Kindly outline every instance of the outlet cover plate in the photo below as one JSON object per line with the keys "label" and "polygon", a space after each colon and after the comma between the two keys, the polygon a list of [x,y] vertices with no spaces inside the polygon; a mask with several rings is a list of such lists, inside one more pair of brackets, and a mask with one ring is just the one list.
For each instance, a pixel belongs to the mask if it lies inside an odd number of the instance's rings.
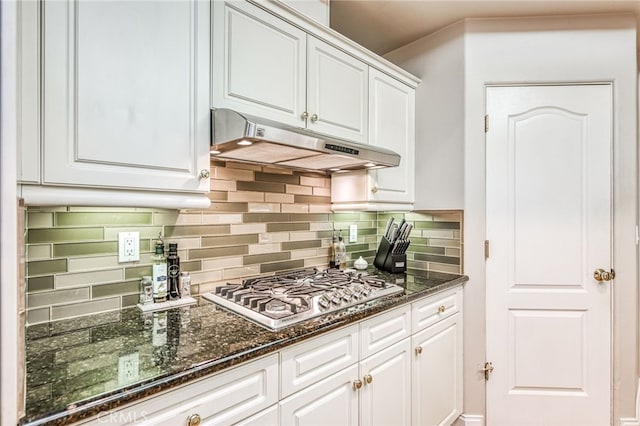
{"label": "outlet cover plate", "polygon": [[139,353],[135,352],[126,355],[122,355],[119,357],[118,368],[118,382],[119,386],[122,386],[133,383],[139,380]]}
{"label": "outlet cover plate", "polygon": [[118,251],[119,255],[118,260],[119,263],[125,262],[138,261],[140,260],[140,239],[139,232],[119,232],[118,234],[119,242],[118,247]]}
{"label": "outlet cover plate", "polygon": [[354,243],[357,242],[357,225],[355,224],[353,224],[349,226],[349,241],[350,243]]}

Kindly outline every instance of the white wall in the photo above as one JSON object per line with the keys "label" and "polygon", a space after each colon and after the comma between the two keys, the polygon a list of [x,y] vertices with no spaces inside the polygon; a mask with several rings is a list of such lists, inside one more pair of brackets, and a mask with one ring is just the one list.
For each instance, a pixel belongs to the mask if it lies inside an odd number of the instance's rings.
{"label": "white wall", "polygon": [[[459,190],[464,197],[464,272],[471,278],[465,287],[464,343],[465,392],[464,413],[482,415],[485,410],[485,382],[478,369],[485,361],[485,269],[484,254],[485,226],[485,139],[483,124],[485,109],[485,86],[494,83],[523,83],[612,81],[614,93],[614,266],[617,275],[613,295],[613,357],[614,418],[635,417],[635,397],[638,372],[638,323],[637,250],[635,242],[635,229],[637,214],[637,84],[635,16],[594,16],[551,18],[471,19],[413,43],[387,55],[389,59],[423,78],[423,85],[432,91],[418,89],[417,108],[437,110],[440,114],[439,121],[417,133],[416,146],[438,145],[448,122],[454,119],[463,121],[464,191]],[[448,153],[440,167],[454,164],[452,147],[447,147]],[[446,91],[453,91],[453,107],[440,106],[446,99]],[[458,96],[461,90],[464,94],[464,112],[460,112]],[[456,77],[462,61],[465,78],[461,82]],[[456,60],[461,42],[464,47],[462,57]],[[452,66],[451,70],[436,61],[443,60]],[[426,183],[418,181],[417,188],[427,188]],[[425,155],[438,155],[437,149]],[[421,162],[419,153],[415,160],[417,165]],[[439,88],[437,83],[445,81],[445,85]],[[423,119],[416,113],[417,123]],[[424,174],[417,179],[426,179]]]}

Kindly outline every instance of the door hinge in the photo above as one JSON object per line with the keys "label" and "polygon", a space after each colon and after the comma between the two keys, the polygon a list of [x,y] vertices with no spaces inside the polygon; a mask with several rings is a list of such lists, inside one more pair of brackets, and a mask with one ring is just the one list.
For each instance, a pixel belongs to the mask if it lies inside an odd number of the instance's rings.
{"label": "door hinge", "polygon": [[489,240],[485,240],[484,243],[484,253],[485,259],[488,259],[489,257],[489,251],[490,253],[489,246]]}
{"label": "door hinge", "polygon": [[489,117],[490,116],[486,115],[484,117],[484,129],[485,133],[487,133],[489,129]]}
{"label": "door hinge", "polygon": [[492,362],[486,362],[483,369],[481,371],[485,372],[484,373],[485,381],[488,381],[492,372],[493,372],[494,368],[492,364]]}

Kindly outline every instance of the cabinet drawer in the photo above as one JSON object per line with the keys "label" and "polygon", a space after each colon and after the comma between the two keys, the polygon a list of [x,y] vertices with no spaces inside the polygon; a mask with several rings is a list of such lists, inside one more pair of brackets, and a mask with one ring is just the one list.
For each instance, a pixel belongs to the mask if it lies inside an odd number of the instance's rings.
{"label": "cabinet drawer", "polygon": [[299,344],[281,351],[281,398],[285,398],[293,393],[310,385],[357,362],[359,358],[359,345],[358,332],[359,326],[357,324]]}
{"label": "cabinet drawer", "polygon": [[381,350],[411,335],[411,305],[406,305],[362,322],[360,326],[361,348],[361,358],[364,358]]}
{"label": "cabinet drawer", "polygon": [[229,424],[246,418],[278,402],[278,355],[274,354],[267,357],[182,387],[114,412],[104,413],[88,424],[134,424],[157,425],[187,425],[187,418],[195,414],[199,415],[203,424]]}
{"label": "cabinet drawer", "polygon": [[446,318],[460,311],[462,307],[462,287],[448,290],[440,294],[435,295],[413,303],[412,306],[412,332],[415,333],[428,327],[436,323],[442,319]]}

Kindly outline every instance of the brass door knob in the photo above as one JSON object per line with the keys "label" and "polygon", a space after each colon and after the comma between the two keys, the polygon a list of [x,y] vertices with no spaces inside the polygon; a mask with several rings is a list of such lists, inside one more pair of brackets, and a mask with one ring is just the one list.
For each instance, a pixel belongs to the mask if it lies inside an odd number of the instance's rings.
{"label": "brass door knob", "polygon": [[415,353],[416,355],[420,355],[422,353],[423,349],[421,346],[419,346],[415,348]]}
{"label": "brass door knob", "polygon": [[366,384],[371,384],[372,382],[372,376],[369,374],[368,374],[364,376],[364,380]]}
{"label": "brass door knob", "polygon": [[378,188],[375,186],[371,188],[371,192],[374,194],[378,192]]}
{"label": "brass door knob", "polygon": [[613,280],[615,277],[615,272],[616,271],[612,270],[609,272],[604,270],[600,268],[595,271],[594,272],[593,276],[595,280],[600,282]]}
{"label": "brass door knob", "polygon": [[361,380],[357,379],[353,382],[353,386],[354,390],[358,390],[362,388],[363,384],[363,382]]}
{"label": "brass door knob", "polygon": [[199,425],[201,421],[201,417],[197,414],[191,414],[187,419],[187,425],[190,426],[199,426]]}

